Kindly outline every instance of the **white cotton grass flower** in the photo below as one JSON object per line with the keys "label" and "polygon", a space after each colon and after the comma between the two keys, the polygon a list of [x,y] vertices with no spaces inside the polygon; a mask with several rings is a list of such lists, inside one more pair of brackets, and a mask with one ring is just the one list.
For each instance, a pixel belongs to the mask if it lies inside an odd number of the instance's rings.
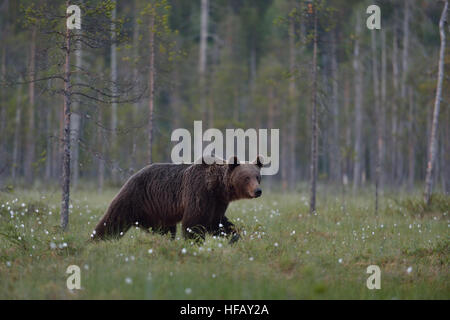
{"label": "white cotton grass flower", "polygon": [[181,252],[182,254],[186,254],[187,252],[186,248],[182,248]]}
{"label": "white cotton grass flower", "polygon": [[253,261],[254,259],[255,258],[251,257],[250,256],[249,261]]}
{"label": "white cotton grass flower", "polygon": [[132,282],[132,278],[128,277],[125,278],[125,283],[128,284],[132,284],[133,280]]}
{"label": "white cotton grass flower", "polygon": [[153,249],[149,249],[148,252],[150,254],[154,253],[153,252]]}
{"label": "white cotton grass flower", "polygon": [[413,268],[411,267],[413,266],[409,266],[406,271],[407,271],[408,275],[409,274],[411,273]]}
{"label": "white cotton grass flower", "polygon": [[186,294],[189,295],[192,293],[192,289],[190,288],[186,288],[185,291]]}
{"label": "white cotton grass flower", "polygon": [[278,243],[276,241],[274,244],[275,247],[278,247]]}
{"label": "white cotton grass flower", "polygon": [[341,258],[339,258],[338,261],[341,265],[343,261],[343,259]]}

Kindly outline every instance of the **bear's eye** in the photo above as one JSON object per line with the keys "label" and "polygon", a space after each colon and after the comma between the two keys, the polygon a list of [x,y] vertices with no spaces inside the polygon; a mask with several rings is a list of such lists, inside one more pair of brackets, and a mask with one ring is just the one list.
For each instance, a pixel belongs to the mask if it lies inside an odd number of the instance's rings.
{"label": "bear's eye", "polygon": [[245,181],[249,181],[250,179],[250,177],[248,175],[246,178],[245,176]]}

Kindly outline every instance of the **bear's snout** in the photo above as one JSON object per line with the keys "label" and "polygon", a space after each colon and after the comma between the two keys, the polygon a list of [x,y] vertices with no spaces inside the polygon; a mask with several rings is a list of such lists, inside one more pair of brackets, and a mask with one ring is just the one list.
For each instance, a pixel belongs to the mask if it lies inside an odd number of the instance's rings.
{"label": "bear's snout", "polygon": [[254,192],[254,197],[257,198],[261,196],[262,194],[262,192],[261,188],[257,188]]}

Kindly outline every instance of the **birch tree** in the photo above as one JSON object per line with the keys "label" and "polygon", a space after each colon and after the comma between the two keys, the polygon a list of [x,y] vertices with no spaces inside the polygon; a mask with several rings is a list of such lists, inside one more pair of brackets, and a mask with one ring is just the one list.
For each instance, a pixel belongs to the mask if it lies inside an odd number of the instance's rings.
{"label": "birch tree", "polygon": [[28,93],[28,119],[26,141],[26,147],[24,163],[24,172],[25,178],[28,184],[31,184],[33,177],[33,165],[35,154],[35,86],[35,70],[36,44],[36,40],[37,28],[38,27],[34,26],[31,32],[31,38],[29,60],[29,69],[28,76],[29,74]]}
{"label": "birch tree", "polygon": [[[203,115],[203,119],[207,119],[207,112],[208,114],[206,103],[206,78],[207,52],[208,27],[209,9],[209,0],[201,0],[201,10],[200,17],[201,15],[200,28],[200,35],[199,58],[198,70],[199,74],[200,98],[200,108]],[[208,124],[211,126],[211,123]]]}
{"label": "birch tree", "polygon": [[318,20],[317,13],[317,8],[313,6],[312,10],[313,18],[313,47],[312,70],[312,81],[311,116],[311,152],[310,175],[310,213],[314,213],[316,210],[316,191],[317,177],[318,155],[318,131],[317,98],[317,56],[318,52],[317,35]]}
{"label": "birch tree", "polygon": [[449,1],[445,0],[443,10],[439,21],[440,43],[438,70],[438,75],[433,115],[431,133],[429,144],[428,158],[426,172],[425,190],[424,199],[427,205],[429,205],[431,201],[431,197],[433,181],[433,166],[436,157],[437,143],[437,132],[441,98],[442,100],[442,85],[444,77],[444,64],[446,39],[444,27],[447,18],[448,2]]}
{"label": "birch tree", "polygon": [[[408,88],[407,79],[409,67],[409,43],[410,33],[409,22],[411,13],[410,12],[410,0],[404,0],[404,8],[403,31],[403,38],[402,61],[401,86],[400,90],[401,106],[403,112],[406,112],[408,108]],[[400,155],[398,159],[398,165],[400,166],[400,170],[398,179],[403,179],[403,171],[404,161],[403,152],[400,152]],[[402,129],[404,128],[404,125],[401,125]],[[399,122],[404,124],[404,121]]]}
{"label": "birch tree", "polygon": [[14,123],[15,125],[14,134],[13,157],[12,156],[11,176],[13,180],[16,179],[17,169],[19,164],[20,140],[21,119],[22,117],[22,85],[18,85],[17,92],[16,110]]}
{"label": "birch tree", "polygon": [[331,172],[332,179],[335,181],[341,181],[341,155],[339,141],[340,134],[339,117],[339,103],[338,99],[339,95],[339,80],[338,69],[336,43],[336,32],[334,29],[331,33],[331,70],[332,92],[331,104],[333,121],[332,124],[332,140],[331,144],[332,151]]}
{"label": "birch tree", "polygon": [[355,75],[354,83],[355,93],[355,148],[355,159],[353,177],[353,192],[357,192],[356,191],[360,184],[361,180],[362,152],[362,119],[363,115],[362,104],[363,92],[362,81],[363,81],[361,60],[360,53],[361,20],[359,13],[356,17],[355,34],[355,38],[353,56],[353,67]]}
{"label": "birch tree", "polygon": [[373,87],[375,104],[375,112],[376,134],[376,141],[377,149],[376,153],[375,186],[375,214],[378,214],[379,198],[379,189],[381,173],[381,166],[382,144],[381,119],[382,115],[381,108],[380,95],[379,84],[378,63],[376,34],[377,30],[372,30],[371,33],[372,64],[373,83]]}
{"label": "birch tree", "polygon": [[398,102],[399,80],[398,52],[397,22],[398,15],[394,14],[393,36],[392,53],[392,82],[393,88],[392,105],[391,130],[392,134],[391,155],[391,182],[395,183],[398,173],[397,158],[398,160],[398,148],[397,144],[398,138]]}
{"label": "birch tree", "polygon": [[[71,159],[72,165],[71,167],[73,172],[72,175],[72,181],[74,189],[76,189],[78,184],[79,176],[79,141],[81,124],[80,109],[80,103],[76,98],[73,102],[73,111],[71,115]],[[75,55],[75,81],[79,83],[81,80],[80,76],[83,70],[82,64],[83,54],[82,48],[82,44],[79,40],[76,44]],[[73,32],[82,32],[82,30],[76,30]]]}

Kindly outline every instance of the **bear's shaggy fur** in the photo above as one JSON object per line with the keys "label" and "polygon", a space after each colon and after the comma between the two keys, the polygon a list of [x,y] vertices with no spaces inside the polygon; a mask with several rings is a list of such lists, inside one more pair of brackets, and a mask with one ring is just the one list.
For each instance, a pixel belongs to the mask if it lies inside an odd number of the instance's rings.
{"label": "bear's shaggy fur", "polygon": [[176,224],[181,221],[183,232],[186,238],[204,239],[206,232],[216,235],[232,235],[231,242],[237,240],[239,236],[233,225],[225,216],[225,211],[231,201],[248,198],[255,198],[261,196],[260,181],[260,170],[262,163],[260,157],[253,163],[240,164],[236,156],[227,163],[217,159],[215,164],[205,164],[213,162],[203,160],[192,165],[182,164],[153,164],[145,167],[129,178],[112,201],[108,209],[91,235],[91,239],[102,239],[122,236],[131,226],[137,226],[145,230],[151,230],[165,234],[170,231],[173,239],[176,234]]}

